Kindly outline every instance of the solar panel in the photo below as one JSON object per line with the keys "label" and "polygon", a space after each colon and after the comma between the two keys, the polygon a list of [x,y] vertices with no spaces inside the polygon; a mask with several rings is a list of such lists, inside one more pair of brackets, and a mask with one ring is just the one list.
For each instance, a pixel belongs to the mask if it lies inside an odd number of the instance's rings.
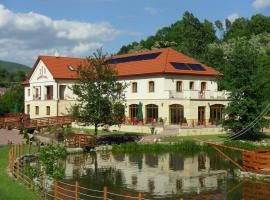
{"label": "solar panel", "polygon": [[199,71],[205,71],[205,68],[200,64],[187,64],[192,70]]}
{"label": "solar panel", "polygon": [[175,69],[187,70],[191,70],[187,64],[181,63],[171,62],[171,63]]}
{"label": "solar panel", "polygon": [[147,60],[154,59],[160,55],[162,53],[160,52],[157,53],[145,54],[144,54],[133,56],[124,57],[118,58],[114,58],[107,60],[107,63],[110,64],[114,64],[127,62],[136,61]]}

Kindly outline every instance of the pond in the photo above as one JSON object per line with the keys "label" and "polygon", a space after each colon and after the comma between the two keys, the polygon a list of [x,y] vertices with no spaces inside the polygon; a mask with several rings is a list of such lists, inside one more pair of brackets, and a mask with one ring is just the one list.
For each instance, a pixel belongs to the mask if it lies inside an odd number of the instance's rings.
{"label": "pond", "polygon": [[[103,194],[94,190],[102,191],[105,185],[110,192],[128,196],[138,197],[138,192],[142,192],[145,199],[179,199],[252,199],[269,199],[270,193],[270,184],[266,183],[257,183],[253,181],[243,181],[237,178],[234,174],[234,167],[216,154],[210,156],[204,152],[191,156],[185,156],[178,153],[150,154],[152,153],[138,154],[115,154],[111,152],[96,152],[92,153],[77,155],[69,155],[65,161],[65,177],[62,181],[69,184],[74,184],[77,179],[81,187],[86,189],[80,192],[90,195],[88,196],[79,196],[83,199],[96,199],[89,196],[98,196],[102,198]],[[109,199],[133,199],[114,196],[109,194]]]}

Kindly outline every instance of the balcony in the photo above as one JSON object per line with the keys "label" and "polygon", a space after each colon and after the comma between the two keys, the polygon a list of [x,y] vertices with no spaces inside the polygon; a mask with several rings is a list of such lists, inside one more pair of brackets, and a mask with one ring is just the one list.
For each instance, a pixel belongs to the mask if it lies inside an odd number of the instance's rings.
{"label": "balcony", "polygon": [[33,95],[33,100],[41,100],[41,96],[39,95]]}
{"label": "balcony", "polygon": [[53,95],[49,94],[46,94],[44,97],[45,100],[53,100]]}
{"label": "balcony", "polygon": [[212,99],[221,100],[225,100],[228,98],[228,94],[230,94],[226,91],[212,91],[206,90],[202,92],[199,90],[185,90],[181,92],[177,92],[174,90],[170,90],[169,89],[168,94],[169,99]]}

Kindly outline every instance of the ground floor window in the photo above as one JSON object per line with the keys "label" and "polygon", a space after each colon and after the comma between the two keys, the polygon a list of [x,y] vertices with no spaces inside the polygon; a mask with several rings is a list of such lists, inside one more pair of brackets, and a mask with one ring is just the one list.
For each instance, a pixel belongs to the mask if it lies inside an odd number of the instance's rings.
{"label": "ground floor window", "polygon": [[46,106],[46,115],[50,115],[50,106]]}
{"label": "ground floor window", "polygon": [[184,119],[184,107],[182,105],[178,104],[174,104],[169,106],[170,114],[170,123],[173,124],[179,124],[183,123]]}
{"label": "ground floor window", "polygon": [[210,122],[214,124],[218,123],[219,121],[223,119],[223,111],[225,107],[225,106],[220,104],[216,104],[211,106],[210,107]]}
{"label": "ground floor window", "polygon": [[129,105],[129,116],[132,121],[134,118],[137,118],[138,109],[138,105],[136,104],[133,104]]}
{"label": "ground floor window", "polygon": [[27,110],[26,112],[29,116],[30,112],[30,104],[27,104]]}
{"label": "ground floor window", "polygon": [[39,106],[35,106],[35,114],[38,115],[39,115]]}
{"label": "ground floor window", "polygon": [[154,104],[150,104],[146,105],[146,117],[147,123],[156,122],[158,119],[158,106]]}

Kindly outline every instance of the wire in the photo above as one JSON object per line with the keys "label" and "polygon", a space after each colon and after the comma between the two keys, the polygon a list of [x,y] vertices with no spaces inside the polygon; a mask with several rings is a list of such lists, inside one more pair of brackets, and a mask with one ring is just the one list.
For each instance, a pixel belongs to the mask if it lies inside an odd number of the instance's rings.
{"label": "wire", "polygon": [[223,140],[226,141],[228,141],[236,138],[244,134],[245,133],[257,124],[264,116],[270,109],[270,103],[268,103],[268,104],[265,108],[260,114],[260,115],[255,118],[255,120],[254,120],[245,128],[231,136],[227,139]]}

